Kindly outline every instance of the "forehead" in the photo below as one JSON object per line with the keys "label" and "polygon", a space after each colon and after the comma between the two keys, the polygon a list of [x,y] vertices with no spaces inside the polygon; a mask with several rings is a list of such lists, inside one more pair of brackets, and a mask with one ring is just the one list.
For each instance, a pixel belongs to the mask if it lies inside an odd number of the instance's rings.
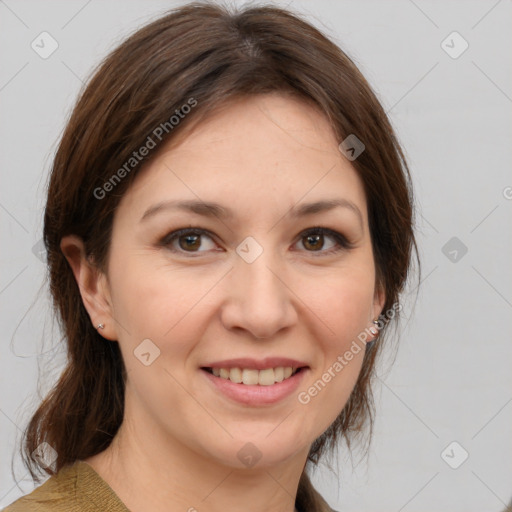
{"label": "forehead", "polygon": [[195,151],[202,145],[207,146],[211,149],[215,146],[219,146],[219,152],[229,148],[228,154],[253,157],[256,149],[260,157],[267,156],[277,149],[282,160],[290,156],[289,151],[295,152],[298,150],[304,153],[316,152],[317,159],[321,154],[332,153],[339,157],[335,135],[325,115],[312,105],[296,97],[274,93],[232,99],[219,107],[193,128],[192,133],[186,132],[173,140],[163,149],[162,153],[171,150],[182,152]]}
{"label": "forehead", "polygon": [[354,169],[337,148],[339,143],[326,117],[311,105],[294,98],[273,94],[239,99],[224,105],[188,131],[164,145],[154,160],[140,172],[119,205],[141,214],[152,203],[173,199],[191,199],[217,202],[229,205],[231,209],[245,213],[249,219],[257,212],[267,211],[276,214],[297,204],[301,201],[309,202],[320,199],[344,198],[357,204],[363,213],[367,210],[362,182]]}

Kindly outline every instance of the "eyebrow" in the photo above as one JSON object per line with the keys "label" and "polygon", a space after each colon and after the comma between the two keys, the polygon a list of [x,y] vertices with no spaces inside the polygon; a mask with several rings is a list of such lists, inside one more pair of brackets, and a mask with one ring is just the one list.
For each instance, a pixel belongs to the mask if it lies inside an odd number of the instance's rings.
{"label": "eyebrow", "polygon": [[[148,208],[142,216],[140,222],[144,221],[160,212],[168,210],[180,210],[185,211],[206,217],[217,217],[221,219],[231,219],[235,217],[234,211],[229,208],[214,202],[190,200],[169,200],[167,201],[162,201]],[[315,214],[332,210],[339,207],[348,209],[356,214],[362,227],[363,224],[363,217],[359,208],[352,202],[343,198],[337,198],[308,203],[303,203],[290,209],[289,215],[293,218],[297,218]]]}

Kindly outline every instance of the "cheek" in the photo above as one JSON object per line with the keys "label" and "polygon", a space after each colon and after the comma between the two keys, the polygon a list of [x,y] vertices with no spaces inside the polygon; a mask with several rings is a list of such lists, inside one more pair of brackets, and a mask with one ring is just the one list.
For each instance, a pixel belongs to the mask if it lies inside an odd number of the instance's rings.
{"label": "cheek", "polygon": [[[132,394],[143,409],[148,409],[156,417],[160,416],[170,423],[173,410],[190,407],[190,396],[179,383],[185,382],[185,364],[189,353],[194,346],[194,341],[201,338],[201,329],[205,327],[196,319],[201,310],[201,300],[218,278],[198,272],[184,271],[164,265],[147,264],[152,258],[146,255],[139,257],[135,253],[128,257],[125,252],[125,257],[119,260],[119,265],[111,273],[112,286],[115,291],[113,298],[117,320],[120,346],[128,375],[130,389],[127,394]],[[141,354],[149,352],[149,364],[145,366]]]}
{"label": "cheek", "polygon": [[350,342],[367,327],[374,297],[374,275],[373,266],[351,265],[331,272],[327,275],[315,278],[302,278],[299,294],[307,307],[315,313],[318,319],[317,323],[323,326],[323,335],[317,337],[332,348],[340,349]]}
{"label": "cheek", "polygon": [[179,274],[169,269],[157,267],[150,263],[153,258],[147,255],[138,256],[136,252],[122,251],[123,255],[112,253],[112,260],[117,263],[111,271],[113,292],[112,296],[114,303],[116,314],[133,328],[128,331],[138,330],[143,325],[155,332],[163,328],[164,323],[171,324],[174,313],[181,303],[179,298],[185,290],[180,286]]}
{"label": "cheek", "polygon": [[207,302],[206,296],[224,272],[214,273],[198,268],[192,269],[180,269],[175,266],[165,265],[146,254],[139,257],[135,253],[128,257],[125,251],[125,257],[118,260],[119,264],[112,271],[112,287],[115,292],[112,296],[115,308],[116,320],[121,327],[118,331],[121,343],[133,350],[142,340],[149,338],[159,347],[163,356],[171,351],[174,357],[190,349],[190,339],[197,338],[201,323],[193,321]]}
{"label": "cheek", "polygon": [[373,302],[373,286],[364,285],[361,281],[351,280],[346,280],[338,290],[337,294],[332,296],[328,304],[328,312],[333,324],[332,328],[337,334],[336,339],[344,346],[349,342],[358,337],[356,336],[368,326],[368,316],[371,312],[371,306]]}
{"label": "cheek", "polygon": [[321,320],[322,328],[315,335],[316,350],[318,355],[317,364],[310,378],[301,388],[297,398],[304,410],[304,428],[320,434],[325,431],[341,412],[349,399],[360,374],[365,353],[365,346],[357,337],[368,325],[368,317],[373,300],[373,275],[370,268],[356,270],[352,267],[344,272],[336,272],[328,281],[322,292],[319,291],[308,298],[308,305]]}
{"label": "cheek", "polygon": [[[323,375],[322,379],[333,383],[329,385],[331,392],[327,394],[337,403],[342,404],[348,397],[359,375],[365,351],[365,344],[357,338],[368,326],[368,316],[373,297],[373,287],[363,283],[359,279],[340,279],[340,286],[332,288],[330,294],[326,297],[324,314],[326,322],[334,333],[326,338],[319,339],[323,355],[321,371]],[[330,376],[322,372],[330,371]],[[338,378],[330,378],[334,373]]]}

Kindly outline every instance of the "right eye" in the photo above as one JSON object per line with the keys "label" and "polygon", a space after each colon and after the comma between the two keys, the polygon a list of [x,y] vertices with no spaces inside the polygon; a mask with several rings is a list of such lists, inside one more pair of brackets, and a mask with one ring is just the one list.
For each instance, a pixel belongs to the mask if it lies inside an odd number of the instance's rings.
{"label": "right eye", "polygon": [[172,252],[181,253],[193,253],[208,252],[197,250],[201,247],[202,243],[201,239],[205,237],[213,242],[213,240],[206,230],[195,228],[184,228],[167,234],[161,241],[161,244],[169,248]]}

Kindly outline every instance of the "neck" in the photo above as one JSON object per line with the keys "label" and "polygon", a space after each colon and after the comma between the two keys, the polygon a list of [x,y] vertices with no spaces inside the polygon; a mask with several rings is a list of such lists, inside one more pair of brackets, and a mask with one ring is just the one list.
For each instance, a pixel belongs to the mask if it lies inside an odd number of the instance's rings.
{"label": "neck", "polygon": [[139,415],[135,420],[127,422],[126,418],[110,446],[102,452],[86,460],[109,485],[131,512],[167,512],[171,510],[221,512],[228,510],[243,510],[248,508],[255,512],[294,512],[299,480],[306,462],[308,450],[303,451],[272,467],[234,468],[201,454],[200,450],[195,450],[176,441],[171,435],[145,423]]}

